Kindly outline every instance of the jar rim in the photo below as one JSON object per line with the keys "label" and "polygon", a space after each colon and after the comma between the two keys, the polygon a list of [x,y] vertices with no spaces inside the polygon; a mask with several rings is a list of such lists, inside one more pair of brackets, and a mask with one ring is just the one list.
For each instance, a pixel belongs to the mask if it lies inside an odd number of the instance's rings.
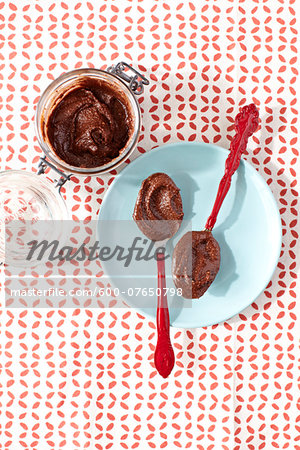
{"label": "jar rim", "polygon": [[[38,102],[35,117],[35,129],[38,142],[46,157],[59,169],[70,174],[87,176],[92,175],[100,175],[108,172],[114,169],[124,162],[129,157],[136,147],[139,137],[141,126],[141,113],[139,104],[134,94],[126,83],[116,75],[101,69],[86,68],[72,70],[64,73],[50,83],[43,92]],[[64,84],[78,77],[87,77],[90,76],[98,77],[105,79],[118,86],[126,95],[132,109],[132,113],[134,121],[134,128],[130,138],[118,156],[108,163],[97,167],[86,168],[73,166],[64,161],[56,155],[53,148],[45,142],[42,131],[43,115],[47,102],[51,101],[51,97],[55,90]]]}
{"label": "jar rim", "polygon": [[[36,173],[25,170],[19,169],[10,169],[6,170],[0,170],[0,182],[2,182],[3,177],[9,177],[13,176],[22,177],[26,177],[34,183],[35,180],[37,182],[37,186],[41,187],[41,193],[43,190],[43,186],[46,186],[58,200],[60,207],[64,212],[65,218],[68,218],[69,214],[68,213],[68,209],[65,201],[51,180],[46,177],[41,176]],[[26,185],[22,187],[26,187]]]}

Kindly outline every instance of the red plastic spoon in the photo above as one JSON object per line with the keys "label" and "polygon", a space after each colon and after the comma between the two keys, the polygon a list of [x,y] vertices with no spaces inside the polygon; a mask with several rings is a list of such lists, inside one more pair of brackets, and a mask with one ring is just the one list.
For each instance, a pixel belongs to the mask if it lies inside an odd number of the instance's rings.
{"label": "red plastic spoon", "polygon": [[242,154],[245,151],[248,139],[257,129],[259,121],[259,114],[257,108],[253,103],[242,108],[240,113],[236,116],[235,123],[236,134],[231,142],[230,151],[225,163],[225,172],[220,182],[215,202],[211,214],[208,219],[204,230],[188,232],[180,239],[175,248],[173,253],[172,268],[174,283],[177,289],[182,289],[182,296],[186,298],[198,298],[202,296],[210,286],[214,280],[219,270],[220,264],[220,249],[218,243],[211,232],[216,222],[219,211],[229,189],[231,184],[231,180],[232,176],[239,166]]}
{"label": "red plastic spoon", "polygon": [[158,336],[154,359],[155,366],[161,376],[165,378],[169,375],[173,368],[175,359],[169,332],[170,325],[168,307],[165,276],[165,246],[169,239],[176,234],[181,224],[183,217],[182,201],[179,189],[171,178],[165,173],[158,172],[151,175],[142,182],[134,209],[133,218],[142,232],[150,239],[156,243],[157,249],[156,253],[158,276],[157,328]]}
{"label": "red plastic spoon", "polygon": [[155,367],[159,373],[163,378],[167,378],[174,366],[175,360],[174,352],[170,338],[170,327],[169,314],[166,290],[165,269],[165,257],[164,253],[157,253],[158,284],[158,288],[157,319],[157,343],[154,356]]}
{"label": "red plastic spoon", "polygon": [[244,106],[235,119],[235,127],[236,133],[230,144],[230,152],[225,163],[225,172],[223,177],[220,182],[216,198],[212,212],[207,221],[205,228],[206,230],[211,231],[215,225],[219,211],[231,185],[231,180],[232,176],[238,168],[241,160],[242,153],[245,151],[249,137],[257,130],[259,121],[259,113],[254,103]]}

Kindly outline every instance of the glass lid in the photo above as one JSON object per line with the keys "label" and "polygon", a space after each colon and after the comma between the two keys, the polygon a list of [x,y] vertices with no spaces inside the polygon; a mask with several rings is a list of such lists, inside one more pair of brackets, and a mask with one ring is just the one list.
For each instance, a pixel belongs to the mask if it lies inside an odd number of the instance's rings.
{"label": "glass lid", "polygon": [[66,204],[53,183],[44,177],[33,173],[20,170],[9,170],[0,172],[0,263],[4,262],[13,265],[23,265],[28,251],[28,243],[34,239],[41,240],[43,239],[50,240],[55,225],[56,231],[59,223],[68,218]]}

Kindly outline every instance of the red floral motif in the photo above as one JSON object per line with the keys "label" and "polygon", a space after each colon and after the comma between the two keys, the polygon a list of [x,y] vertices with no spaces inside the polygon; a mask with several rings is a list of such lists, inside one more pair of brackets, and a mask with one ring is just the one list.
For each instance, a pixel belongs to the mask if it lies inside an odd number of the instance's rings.
{"label": "red floral motif", "polygon": [[[36,104],[43,89],[61,73],[74,68],[87,67],[105,68],[112,63],[124,59],[146,72],[151,81],[149,88],[139,100],[143,116],[143,126],[138,147],[131,159],[159,145],[180,140],[212,142],[227,147],[233,133],[233,120],[240,105],[253,100],[260,109],[261,127],[251,143],[246,158],[261,174],[272,189],[281,213],[283,232],[283,246],[277,269],[265,292],[245,311],[223,324],[196,330],[171,329],[177,365],[168,381],[159,378],[154,368],[153,353],[156,340],[155,324],[134,311],[120,308],[108,311],[100,309],[7,309],[1,311],[1,407],[2,423],[1,448],[5,449],[94,449],[174,448],[241,450],[300,448],[300,435],[297,387],[298,351],[297,303],[299,263],[298,187],[299,163],[297,116],[297,45],[296,0],[177,2],[140,1],[108,2],[0,2],[0,120],[2,148],[0,154],[1,170],[18,168],[36,171],[41,152],[34,134],[33,120]],[[62,189],[74,220],[96,218],[105,192],[117,175],[116,171],[102,177],[75,179]],[[46,274],[50,285],[52,270],[50,265]],[[99,286],[103,284],[99,268]]]}

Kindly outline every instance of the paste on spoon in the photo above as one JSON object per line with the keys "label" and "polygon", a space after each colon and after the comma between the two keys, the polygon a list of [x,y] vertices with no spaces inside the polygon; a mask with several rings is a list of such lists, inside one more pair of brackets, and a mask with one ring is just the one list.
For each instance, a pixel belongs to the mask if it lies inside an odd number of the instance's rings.
{"label": "paste on spoon", "polygon": [[209,231],[189,231],[179,241],[176,246],[173,253],[172,268],[173,277],[176,287],[182,289],[182,296],[185,298],[198,298],[204,294],[214,280],[219,270],[220,264],[220,248],[218,243]]}
{"label": "paste on spoon", "polygon": [[179,189],[170,177],[164,173],[154,173],[144,180],[140,189],[133,214],[133,218],[142,232],[150,239],[156,241],[160,241],[171,238],[178,230],[181,224],[184,215],[183,212],[182,201]]}

